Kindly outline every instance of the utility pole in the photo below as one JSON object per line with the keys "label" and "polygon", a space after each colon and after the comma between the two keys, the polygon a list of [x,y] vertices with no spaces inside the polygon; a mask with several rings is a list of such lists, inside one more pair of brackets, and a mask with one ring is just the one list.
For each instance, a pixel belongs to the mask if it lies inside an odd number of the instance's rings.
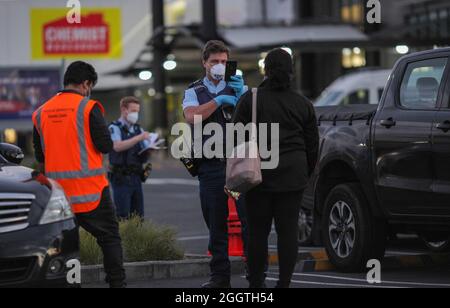
{"label": "utility pole", "polygon": [[205,41],[217,39],[218,38],[217,27],[217,13],[216,0],[202,0],[202,28],[201,30],[203,38]]}
{"label": "utility pole", "polygon": [[166,77],[163,65],[167,57],[167,47],[165,43],[165,32],[164,9],[164,0],[152,0],[153,32],[153,70],[155,94],[154,103],[154,118],[153,118],[155,127],[164,131],[168,128],[167,102],[165,89],[166,87]]}
{"label": "utility pole", "polygon": [[267,0],[261,0],[261,9],[262,19],[262,23],[264,26],[268,25],[268,9]]}

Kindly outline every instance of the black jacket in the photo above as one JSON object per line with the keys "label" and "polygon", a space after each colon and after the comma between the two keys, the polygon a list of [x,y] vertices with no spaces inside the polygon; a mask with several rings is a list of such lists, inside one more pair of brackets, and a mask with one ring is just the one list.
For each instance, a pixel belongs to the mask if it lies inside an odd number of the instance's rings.
{"label": "black jacket", "polygon": [[[270,150],[270,123],[279,123],[280,129],[280,134],[279,138],[280,150],[279,164],[277,168],[273,170],[263,170],[263,182],[257,189],[265,191],[279,192],[290,191],[296,191],[305,189],[310,176],[314,170],[318,158],[319,136],[314,108],[311,102],[306,98],[292,89],[280,90],[272,89],[265,81],[258,89],[257,118],[257,123],[268,123],[268,139],[267,143]],[[252,100],[252,92],[249,90],[241,99],[237,107],[234,117],[233,122],[247,124],[251,122]]]}
{"label": "black jacket", "polygon": [[[110,153],[113,149],[113,144],[110,133],[102,113],[99,107],[95,106],[92,110],[89,117],[90,125],[90,131],[94,145],[100,153],[106,154]],[[40,164],[45,162],[44,152],[43,154],[39,133],[34,126],[33,137],[33,143],[35,154],[36,159]],[[76,92],[69,90],[64,90],[63,93],[71,93],[80,94]]]}

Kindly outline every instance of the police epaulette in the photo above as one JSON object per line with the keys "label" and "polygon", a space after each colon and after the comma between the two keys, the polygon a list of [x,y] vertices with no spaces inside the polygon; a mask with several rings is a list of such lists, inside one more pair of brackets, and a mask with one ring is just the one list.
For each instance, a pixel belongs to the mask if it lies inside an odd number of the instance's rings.
{"label": "police epaulette", "polygon": [[110,125],[118,126],[119,128],[122,127],[122,123],[119,121],[114,121],[113,123],[112,121]]}
{"label": "police epaulette", "polygon": [[198,80],[192,83],[188,86],[188,89],[196,88],[202,86],[203,86],[203,80],[201,79]]}

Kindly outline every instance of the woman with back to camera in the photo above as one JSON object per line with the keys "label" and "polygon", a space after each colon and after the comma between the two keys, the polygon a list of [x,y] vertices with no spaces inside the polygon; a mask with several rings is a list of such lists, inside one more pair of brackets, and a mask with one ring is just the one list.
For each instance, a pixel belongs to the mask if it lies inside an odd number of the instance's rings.
{"label": "woman with back to camera", "polygon": [[[289,288],[297,260],[298,248],[298,222],[300,206],[304,190],[317,162],[319,139],[315,113],[312,103],[302,95],[292,89],[291,84],[293,77],[293,63],[291,55],[283,49],[273,49],[267,56],[265,60],[265,81],[258,87],[257,104],[257,125],[267,122],[270,131],[270,123],[279,123],[279,165],[273,170],[262,170],[263,182],[246,194],[246,208],[248,217],[249,239],[249,248],[248,259],[250,288],[265,288],[265,272],[268,255],[268,240],[274,219],[278,238],[279,274],[278,288]],[[237,108],[233,122],[247,124],[251,122],[252,108],[252,92],[248,91],[242,99]],[[271,136],[261,136],[258,131],[258,141],[265,137],[270,150]]]}

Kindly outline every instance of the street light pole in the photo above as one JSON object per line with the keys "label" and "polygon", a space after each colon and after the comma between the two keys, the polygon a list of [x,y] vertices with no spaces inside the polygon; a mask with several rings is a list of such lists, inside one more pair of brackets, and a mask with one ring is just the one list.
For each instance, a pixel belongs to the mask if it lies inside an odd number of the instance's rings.
{"label": "street light pole", "polygon": [[163,65],[166,60],[167,54],[167,50],[165,42],[165,32],[164,9],[164,0],[152,0],[153,30],[153,57],[154,55],[153,64],[154,87],[156,93],[154,99],[154,113],[153,118],[156,129],[166,130],[168,126],[167,102],[165,89],[166,87],[166,79],[165,72]]}
{"label": "street light pole", "polygon": [[217,27],[217,15],[216,0],[202,0],[202,36],[205,41],[217,39],[218,38]]}

